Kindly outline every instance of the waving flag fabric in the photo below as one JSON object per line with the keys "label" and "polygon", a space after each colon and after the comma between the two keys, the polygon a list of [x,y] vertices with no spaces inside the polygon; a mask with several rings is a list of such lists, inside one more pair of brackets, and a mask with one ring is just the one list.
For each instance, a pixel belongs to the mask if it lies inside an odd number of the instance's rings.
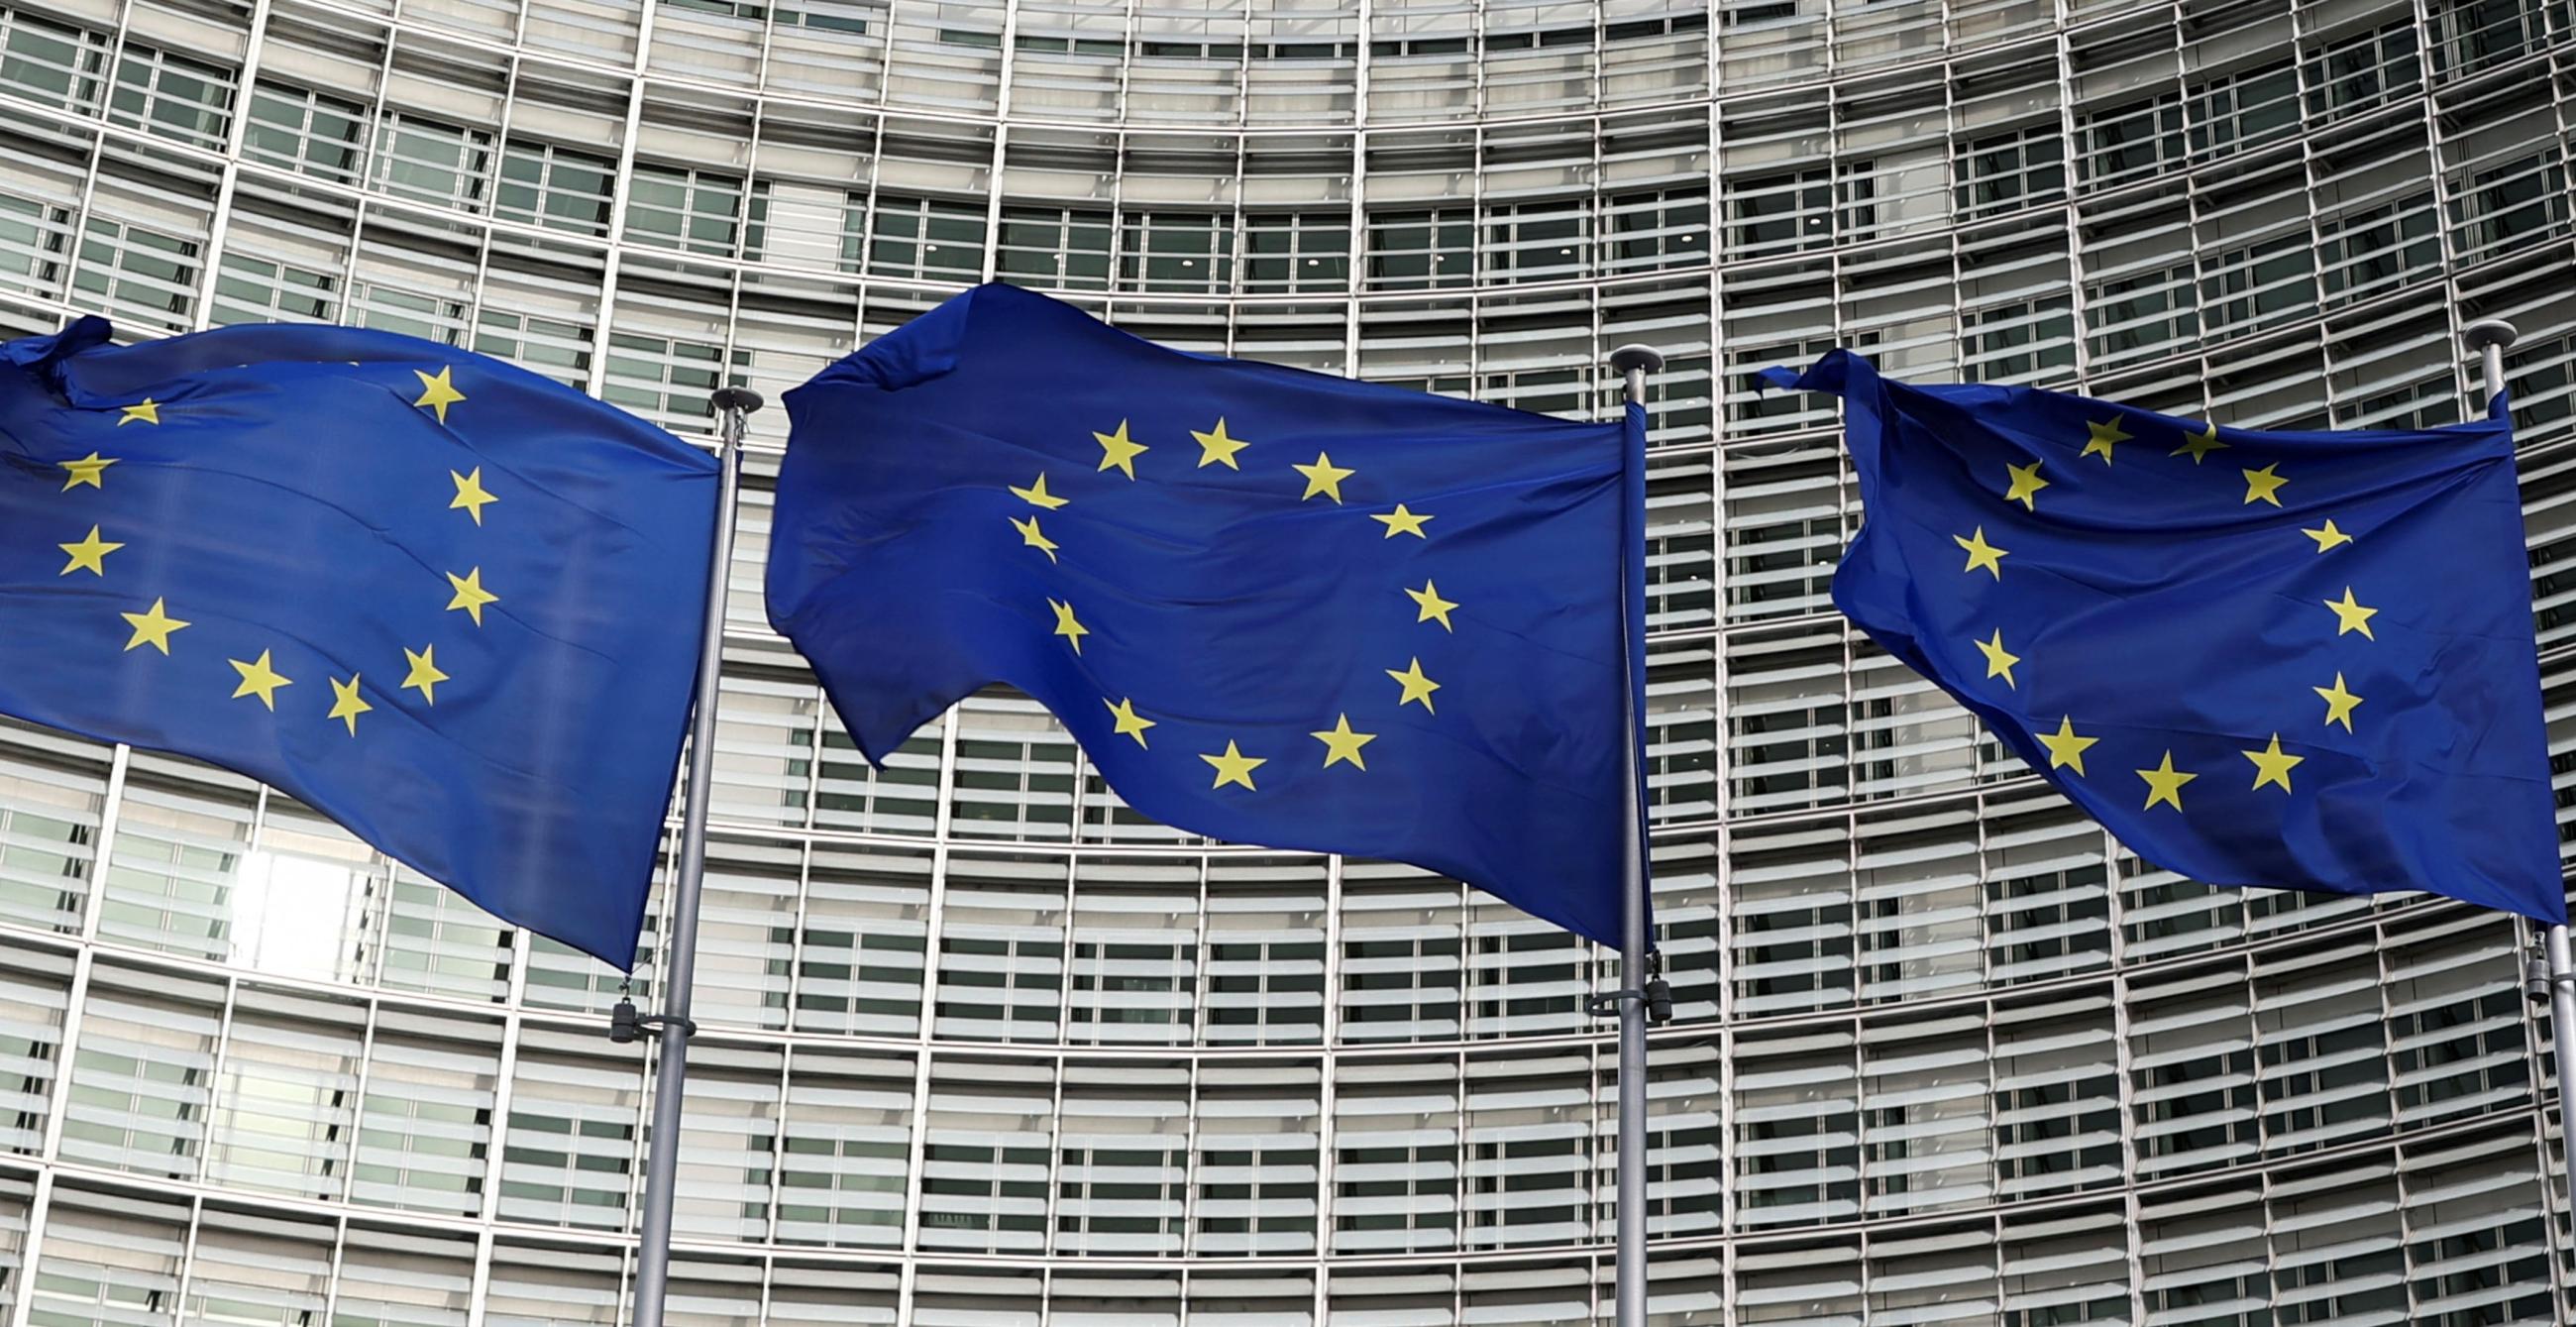
{"label": "waving flag fabric", "polygon": [[85,317],[60,334],[0,345],[0,712],[94,737],[196,757],[266,781],[338,820],[363,840],[502,917],[626,968],[631,965],[693,681],[717,487],[714,461],[635,418],[497,360],[396,334],[332,327],[243,326],[115,349],[105,321]]}
{"label": "waving flag fabric", "polygon": [[2499,397],[2492,418],[2446,429],[2284,433],[2238,430],[2040,389],[1907,385],[1880,378],[1867,360],[1835,350],[1805,374],[1768,370],[1770,384],[1840,394],[1867,518],[1834,577],[1834,602],[1876,641],[1974,710],[2009,748],[2148,861],[2210,883],[2357,894],[2422,889],[2554,923],[2566,920],[2510,427]]}
{"label": "waving flag fabric", "polygon": [[1114,330],[1069,306],[1006,286],[986,286],[942,305],[787,394],[793,435],[779,483],[768,587],[771,620],[811,661],[863,752],[880,761],[916,727],[987,683],[1009,683],[1048,705],[1126,801],[1167,824],[1236,842],[1399,859],[1460,878],[1596,941],[1618,943],[1621,835],[1640,805],[1623,767],[1623,698],[1636,694],[1642,422],[1579,423],[1270,366],[1177,353]]}

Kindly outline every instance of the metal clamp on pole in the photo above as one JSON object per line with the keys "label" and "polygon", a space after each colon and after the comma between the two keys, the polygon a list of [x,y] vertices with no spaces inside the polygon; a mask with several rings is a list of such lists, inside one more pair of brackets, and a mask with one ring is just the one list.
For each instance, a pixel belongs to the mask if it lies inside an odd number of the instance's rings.
{"label": "metal clamp on pole", "polygon": [[746,417],[765,403],[760,395],[745,388],[725,387],[710,396],[720,420],[718,500],[691,730],[679,852],[673,879],[673,921],[663,965],[663,1013],[649,1020],[635,1016],[631,1003],[623,1000],[612,1016],[611,1040],[632,1041],[648,1022],[659,1029],[660,1049],[644,1178],[632,1317],[633,1327],[663,1327],[670,1262],[670,1247],[689,1040],[696,1030],[690,1016],[705,856],[725,612]]}
{"label": "metal clamp on pole", "polygon": [[609,1039],[616,1044],[630,1044],[640,1039],[645,1030],[677,1025],[687,1035],[694,1036],[698,1029],[691,1018],[669,1014],[641,1015],[630,998],[622,997],[611,1012]]}
{"label": "metal clamp on pole", "polygon": [[1596,993],[1587,998],[1586,1008],[1588,1015],[1597,1018],[1614,1018],[1622,1015],[1626,1002],[1644,998],[1644,992],[1636,988],[1623,988],[1613,991]]}
{"label": "metal clamp on pole", "polygon": [[1673,1004],[1669,985],[1662,978],[1653,978],[1644,989],[1626,988],[1593,994],[1587,998],[1586,1011],[1589,1016],[1599,1018],[1614,1018],[1622,1015],[1628,1002],[1642,1000],[1645,1004],[1647,1021],[1654,1026],[1669,1022],[1672,1016]]}
{"label": "metal clamp on pole", "polygon": [[1658,1025],[1669,1022],[1673,1015],[1673,999],[1669,984],[1662,975],[1663,957],[1661,950],[1649,951],[1646,960],[1647,979],[1642,987],[1623,987],[1612,991],[1595,993],[1586,999],[1587,1015],[1598,1018],[1620,1017],[1627,1002],[1643,1000],[1648,1023]]}

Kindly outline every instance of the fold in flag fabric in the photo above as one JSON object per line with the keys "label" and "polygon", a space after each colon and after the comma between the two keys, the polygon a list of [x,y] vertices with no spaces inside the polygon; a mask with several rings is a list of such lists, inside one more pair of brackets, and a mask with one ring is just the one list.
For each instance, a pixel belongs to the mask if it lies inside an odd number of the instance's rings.
{"label": "fold in flag fabric", "polygon": [[1637,740],[1624,708],[1638,693],[1643,418],[1585,424],[1278,367],[1181,353],[1124,334],[1049,298],[994,284],[952,299],[787,393],[792,439],[779,481],[767,593],[772,622],[809,658],[863,753],[880,761],[918,726],[988,683],[1016,686],[1054,711],[1122,799],[1163,823],[1233,842],[1395,859],[1456,877],[1585,937],[1618,944],[1624,832],[1642,806],[1619,744]]}
{"label": "fold in flag fabric", "polygon": [[2208,883],[2360,894],[2419,889],[2557,924],[2566,920],[2512,435],[2500,395],[2487,420],[2435,429],[2326,432],[2244,431],[2044,390],[1967,385],[1911,386],[1881,378],[1868,361],[1837,349],[1804,373],[1767,369],[1769,385],[1840,394],[1867,520],[1834,575],[1834,602],[1874,640],[1969,707],[2005,745],[2147,861]]}
{"label": "fold in flag fabric", "polygon": [[106,321],[84,317],[59,334],[0,344],[0,712],[103,740],[191,756],[267,782],[333,818],[370,845],[508,921],[631,968],[694,677],[717,494],[715,461],[631,416],[498,360],[396,334],[334,327],[244,326],[114,348]]}

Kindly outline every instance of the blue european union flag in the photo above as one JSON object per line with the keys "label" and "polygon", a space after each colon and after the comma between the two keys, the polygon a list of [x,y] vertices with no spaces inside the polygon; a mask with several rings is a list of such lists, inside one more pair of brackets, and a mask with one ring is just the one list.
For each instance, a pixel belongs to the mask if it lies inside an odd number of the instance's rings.
{"label": "blue european union flag", "polygon": [[694,675],[716,493],[714,461],[630,416],[497,360],[390,333],[327,327],[243,326],[114,349],[104,320],[84,317],[59,334],[0,345],[0,711],[89,736],[204,759],[270,783],[339,821],[364,841],[504,918],[624,967],[631,966]]}
{"label": "blue european union flag", "polygon": [[1273,366],[1179,353],[1133,337],[1048,298],[995,284],[952,299],[786,394],[793,438],[780,476],[767,590],[771,621],[809,658],[863,753],[880,761],[919,725],[988,682],[1008,683],[1048,705],[1126,802],[1169,825],[1237,842],[1402,860],[1461,879],[1588,938],[1618,944],[1623,830],[1641,806],[1619,745],[1637,737],[1623,716],[1638,656],[1642,423],[1583,424]]}
{"label": "blue european union flag", "polygon": [[2148,861],[2210,883],[2359,894],[2421,889],[2555,923],[2566,920],[2510,428],[2500,404],[2489,421],[2418,431],[2282,432],[2238,430],[2043,390],[1964,385],[1910,386],[1881,378],[1866,360],[1835,350],[1802,376],[1773,368],[1770,384],[1840,394],[1867,517],[1834,576],[1834,601],[1876,641],[1974,710],[2009,748]]}

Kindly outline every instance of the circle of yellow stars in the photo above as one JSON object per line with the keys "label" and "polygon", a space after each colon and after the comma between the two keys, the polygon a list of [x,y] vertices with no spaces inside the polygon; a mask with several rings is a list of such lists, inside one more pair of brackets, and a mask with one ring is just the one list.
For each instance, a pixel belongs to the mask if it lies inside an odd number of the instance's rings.
{"label": "circle of yellow stars", "polygon": [[[2083,756],[2101,738],[2080,734],[2070,715],[2062,715],[2054,733],[2033,727],[2033,735],[2048,753],[2048,767],[2088,778]],[[2285,794],[2293,793],[2292,772],[2307,758],[2284,750],[2277,731],[2259,748],[2240,751],[2252,767],[2251,790],[2278,787]],[[2155,767],[2132,771],[2145,785],[2144,811],[2164,805],[2182,813],[2184,788],[2204,772],[2177,768],[2168,748]],[[1961,574],[1984,573],[2000,584],[2009,550],[1990,541],[1982,524],[1950,537],[1965,556]],[[2051,486],[2045,458],[2025,464],[2004,463],[2002,499],[2035,513],[2040,494]],[[2371,620],[2380,610],[2359,601],[2355,588],[2347,585],[2339,598],[2319,601],[2334,616],[2336,639],[2351,633],[2375,642]],[[2117,413],[2109,420],[2086,422],[2088,436],[2075,461],[2098,457],[2105,466],[2114,465],[2120,444],[2136,441]],[[2322,723],[2353,732],[2353,714],[2365,699],[2348,688],[2345,672],[2337,671],[2330,685],[2310,688],[2326,707]],[[2239,505],[2264,504],[2281,509],[2280,490],[2292,481],[2274,464],[2239,468],[2245,488]],[[2023,662],[1996,630],[1987,639],[1969,639],[1984,660],[1986,679],[2000,678],[2009,689],[2020,689],[2015,667]],[[2213,422],[2182,431],[2179,444],[2166,453],[2201,466],[2212,452],[2230,449]],[[2320,556],[2357,541],[2330,518],[2318,528],[2301,530]]]}
{"label": "circle of yellow stars", "polygon": [[[172,658],[174,637],[194,624],[173,614],[165,596],[156,596],[144,611],[118,613],[131,631],[122,653],[148,648]],[[255,659],[226,659],[238,678],[229,699],[254,699],[273,714],[279,710],[279,693],[297,683],[278,669],[272,649],[263,649]],[[106,579],[109,557],[128,545],[105,537],[101,525],[93,524],[82,540],[57,545],[69,558],[60,575],[83,573]],[[344,679],[325,675],[333,697],[323,719],[343,724],[350,736],[357,737],[360,718],[378,707],[365,698],[360,671]],[[475,566],[462,573],[444,573],[452,594],[445,609],[466,612],[477,629],[483,625],[483,610],[501,599],[482,585],[482,568]],[[416,690],[425,706],[434,706],[436,686],[452,679],[438,665],[434,642],[415,650],[404,646],[406,674],[398,689]],[[422,394],[411,404],[429,410],[444,427],[449,408],[468,399],[453,383],[452,366],[442,366],[436,374],[414,369]],[[484,486],[481,467],[463,473],[449,472],[454,493],[447,509],[465,511],[478,529],[484,524],[485,508],[501,500]],[[121,461],[94,449],[87,457],[56,463],[66,474],[63,493],[85,487],[105,491],[110,469]],[[139,403],[118,407],[117,429],[136,423],[161,427],[164,404],[148,396]]]}
{"label": "circle of yellow stars", "polygon": [[[1041,472],[1026,486],[1004,484],[1011,494],[1035,510],[1028,516],[1006,518],[1023,545],[1059,565],[1061,546],[1045,532],[1041,520],[1070,504],[1070,499],[1050,491],[1048,474]],[[1348,712],[1339,712],[1331,726],[1308,734],[1322,745],[1321,768],[1345,764],[1362,773],[1367,770],[1365,748],[1381,735],[1353,729]],[[1134,438],[1131,419],[1121,419],[1109,431],[1089,431],[1101,451],[1095,473],[1117,472],[1132,482],[1138,479],[1135,461],[1153,448]],[[1236,739],[1228,739],[1222,751],[1194,753],[1212,770],[1211,791],[1234,786],[1256,792],[1255,772],[1273,757],[1244,753]],[[1222,415],[1206,430],[1187,430],[1200,449],[1195,468],[1219,466],[1243,473],[1242,456],[1256,443],[1235,435]],[[1355,468],[1335,464],[1327,451],[1318,451],[1312,463],[1291,462],[1288,467],[1305,480],[1299,503],[1320,498],[1344,506],[1343,483],[1359,473]],[[1398,688],[1397,705],[1420,704],[1427,713],[1436,713],[1433,695],[1443,685],[1428,675],[1418,654],[1384,673]],[[1456,632],[1451,614],[1462,606],[1441,593],[1434,579],[1427,578],[1421,588],[1400,587],[1415,607],[1417,624],[1436,624],[1445,634]],[[1113,736],[1132,738],[1140,749],[1151,749],[1147,734],[1160,723],[1139,713],[1133,696],[1101,699],[1111,718]],[[1428,541],[1435,513],[1416,511],[1399,501],[1389,511],[1369,513],[1384,529],[1383,540],[1405,537]],[[1051,630],[1078,657],[1090,632],[1071,602],[1050,597],[1045,602],[1053,623]],[[459,506],[465,502],[465,479],[460,479]]]}

